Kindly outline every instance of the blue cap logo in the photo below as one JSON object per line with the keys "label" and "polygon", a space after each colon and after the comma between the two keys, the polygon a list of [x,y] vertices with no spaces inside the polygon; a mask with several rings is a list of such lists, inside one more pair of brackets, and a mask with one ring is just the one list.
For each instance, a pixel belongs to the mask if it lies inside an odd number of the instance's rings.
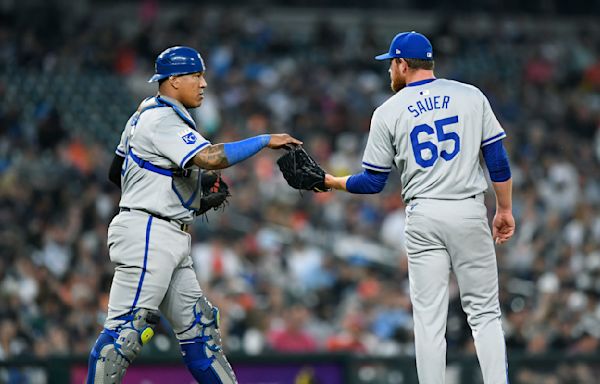
{"label": "blue cap logo", "polygon": [[396,58],[410,58],[426,60],[433,60],[433,53],[432,46],[429,40],[423,35],[414,31],[410,32],[405,32],[397,34],[392,41],[388,52],[375,57],[376,60],[384,60]]}

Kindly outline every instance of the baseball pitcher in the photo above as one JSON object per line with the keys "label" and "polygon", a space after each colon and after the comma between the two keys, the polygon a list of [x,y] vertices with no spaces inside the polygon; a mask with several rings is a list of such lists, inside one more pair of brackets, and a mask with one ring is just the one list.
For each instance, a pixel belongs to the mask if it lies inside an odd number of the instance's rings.
{"label": "baseball pitcher", "polygon": [[[104,327],[90,353],[87,384],[120,384],[127,368],[139,354],[143,345],[152,338],[161,313],[168,319],[179,341],[185,364],[195,379],[202,384],[237,383],[235,375],[222,350],[219,328],[219,312],[203,294],[195,275],[190,254],[191,238],[186,229],[196,215],[206,211],[204,191],[203,175],[200,169],[216,170],[225,168],[251,157],[265,147],[276,149],[302,143],[286,134],[261,135],[237,142],[212,144],[199,133],[187,109],[201,106],[206,86],[204,61],[196,50],[178,45],[162,52],[156,60],[156,72],[149,81],[158,83],[158,94],[145,100],[127,122],[109,172],[109,178],[121,188],[120,212],[112,221],[108,230],[109,257],[116,266],[109,297],[108,314]],[[217,189],[222,181],[213,174],[206,177]]]}
{"label": "baseball pitcher", "polygon": [[[352,193],[378,193],[383,189],[393,165],[400,171],[403,197],[406,203],[407,224],[405,229],[409,264],[410,295],[413,307],[417,370],[420,384],[441,384],[445,382],[446,345],[445,337],[448,307],[448,288],[450,271],[454,272],[458,282],[462,306],[471,328],[485,384],[508,383],[506,353],[498,295],[498,278],[494,242],[501,245],[514,234],[515,224],[512,214],[512,184],[509,163],[502,142],[506,135],[494,114],[486,97],[477,87],[455,81],[435,78],[432,46],[426,37],[416,32],[404,32],[394,37],[387,53],[377,56],[376,60],[390,60],[389,72],[394,95],[374,111],[362,164],[365,169],[363,173],[344,177],[323,176],[324,187],[345,190]],[[483,196],[488,186],[478,159],[482,151],[496,195],[496,213],[491,234],[487,222]]]}

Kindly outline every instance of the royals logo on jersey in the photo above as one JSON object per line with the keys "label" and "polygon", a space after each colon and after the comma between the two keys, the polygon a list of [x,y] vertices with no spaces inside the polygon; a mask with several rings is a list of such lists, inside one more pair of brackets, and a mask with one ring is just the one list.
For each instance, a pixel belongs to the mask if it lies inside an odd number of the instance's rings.
{"label": "royals logo on jersey", "polygon": [[185,130],[185,131],[179,133],[183,141],[188,145],[195,144],[197,140],[197,138],[193,131],[189,130]]}

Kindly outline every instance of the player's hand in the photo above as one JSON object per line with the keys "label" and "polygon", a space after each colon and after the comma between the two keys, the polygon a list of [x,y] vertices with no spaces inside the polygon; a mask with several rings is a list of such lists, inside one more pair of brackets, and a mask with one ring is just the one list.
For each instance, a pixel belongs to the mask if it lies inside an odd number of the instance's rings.
{"label": "player's hand", "polygon": [[505,242],[511,238],[514,233],[515,229],[515,223],[514,218],[511,211],[497,211],[493,221],[493,238],[496,244],[501,244]]}
{"label": "player's hand", "polygon": [[285,147],[289,145],[302,145],[302,142],[287,134],[271,134],[269,144],[268,142],[268,147],[272,149],[279,149]]}

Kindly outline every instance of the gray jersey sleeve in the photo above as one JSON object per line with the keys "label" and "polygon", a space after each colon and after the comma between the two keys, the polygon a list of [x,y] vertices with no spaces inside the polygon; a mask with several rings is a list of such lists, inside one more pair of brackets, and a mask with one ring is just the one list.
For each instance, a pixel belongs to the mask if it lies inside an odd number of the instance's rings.
{"label": "gray jersey sleeve", "polygon": [[362,165],[364,168],[380,172],[391,172],[396,152],[393,143],[392,134],[386,125],[380,109],[376,109],[374,113],[371,122],[370,130],[363,158]]}
{"label": "gray jersey sleeve", "polygon": [[170,124],[159,124],[159,128],[152,135],[152,143],[158,152],[165,157],[181,168],[184,168],[186,163],[196,154],[204,148],[210,145],[210,142],[197,132],[190,128],[182,122],[181,124],[172,125]]}
{"label": "gray jersey sleeve", "polygon": [[485,146],[489,144],[493,143],[506,137],[506,134],[496,117],[486,96],[481,94],[483,101],[483,125],[481,147]]}
{"label": "gray jersey sleeve", "polygon": [[131,123],[132,118],[130,118],[125,126],[121,135],[120,141],[116,148],[115,152],[118,156],[125,157],[127,156],[127,140],[129,136],[129,131],[131,124]]}

